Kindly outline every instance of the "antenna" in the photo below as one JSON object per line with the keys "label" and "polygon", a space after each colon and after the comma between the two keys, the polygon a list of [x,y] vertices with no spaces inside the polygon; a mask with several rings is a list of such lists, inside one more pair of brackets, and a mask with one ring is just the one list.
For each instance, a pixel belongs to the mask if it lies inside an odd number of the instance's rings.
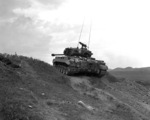
{"label": "antenna", "polygon": [[89,38],[88,45],[88,50],[89,48],[91,36],[92,25],[92,21],[91,19],[90,28]]}
{"label": "antenna", "polygon": [[85,18],[86,17],[84,17],[81,30],[80,33],[78,43],[77,48],[79,45],[79,41],[80,43],[81,36],[83,29]]}

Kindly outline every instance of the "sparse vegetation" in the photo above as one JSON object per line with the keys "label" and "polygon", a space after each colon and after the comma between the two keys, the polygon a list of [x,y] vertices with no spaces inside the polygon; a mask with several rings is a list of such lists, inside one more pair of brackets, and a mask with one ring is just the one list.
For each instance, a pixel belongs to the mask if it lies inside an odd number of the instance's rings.
{"label": "sparse vegetation", "polygon": [[150,88],[150,82],[148,81],[137,81],[135,82],[147,88]]}
{"label": "sparse vegetation", "polygon": [[[138,84],[133,83],[128,85],[128,82],[126,82],[126,79],[115,77],[109,73],[104,77],[100,79],[92,76],[90,77],[83,77],[77,76],[77,77],[74,82],[70,80],[72,77],[65,76],[57,71],[57,70],[47,63],[36,59],[16,55],[0,54],[0,115],[0,119],[5,120],[85,120],[95,120],[99,119],[108,120],[140,120],[144,119],[147,120],[148,114],[141,112],[148,109],[136,104],[136,100],[142,98],[143,89],[139,86],[149,86],[149,83],[145,82],[137,81]],[[85,108],[78,104],[79,101],[82,101],[86,105],[88,109]],[[143,114],[143,116],[139,118],[137,113]],[[145,96],[143,101],[149,97],[149,95]],[[138,112],[136,113],[133,112],[133,107]],[[87,110],[90,108],[94,108],[94,111]],[[80,80],[78,79],[83,80],[83,82],[79,81],[79,84],[76,80]],[[135,94],[135,99],[129,95],[132,95]],[[11,65],[19,65],[19,67],[15,67]],[[138,94],[133,90],[138,90]],[[150,102],[146,101],[148,106]],[[125,88],[128,92],[124,90]],[[134,99],[134,102],[131,100]]]}
{"label": "sparse vegetation", "polygon": [[29,105],[25,103],[27,102],[19,101],[11,100],[9,101],[5,101],[3,104],[2,110],[1,111],[4,116],[4,120],[42,120],[42,119],[37,113],[35,116],[27,105]]}

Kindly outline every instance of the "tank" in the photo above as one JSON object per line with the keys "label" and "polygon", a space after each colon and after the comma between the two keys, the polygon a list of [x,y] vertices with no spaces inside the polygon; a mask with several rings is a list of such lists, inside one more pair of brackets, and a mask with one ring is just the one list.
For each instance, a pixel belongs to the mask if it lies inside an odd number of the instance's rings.
{"label": "tank", "polygon": [[63,54],[53,54],[51,55],[56,57],[53,60],[53,66],[57,69],[62,73],[68,75],[83,74],[92,75],[90,74],[101,76],[101,77],[105,75],[108,69],[104,61],[100,60],[95,60],[97,59],[90,57],[94,54],[88,49],[87,50],[87,45],[81,42],[78,43],[82,46],[79,48],[80,47],[74,48],[65,48]]}

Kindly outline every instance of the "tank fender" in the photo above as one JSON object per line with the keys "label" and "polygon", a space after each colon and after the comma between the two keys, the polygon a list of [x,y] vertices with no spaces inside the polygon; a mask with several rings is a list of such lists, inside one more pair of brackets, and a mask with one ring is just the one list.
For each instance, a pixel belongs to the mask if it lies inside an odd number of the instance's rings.
{"label": "tank fender", "polygon": [[100,69],[107,70],[108,70],[108,67],[105,65],[100,65]]}

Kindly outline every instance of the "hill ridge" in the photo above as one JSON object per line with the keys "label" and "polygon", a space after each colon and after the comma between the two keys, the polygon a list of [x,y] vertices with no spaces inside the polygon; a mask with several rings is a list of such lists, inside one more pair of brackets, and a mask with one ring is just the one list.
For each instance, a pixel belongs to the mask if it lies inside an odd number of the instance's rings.
{"label": "hill ridge", "polygon": [[52,66],[42,61],[32,58],[22,56],[12,55],[5,55],[1,54],[0,58],[2,58],[7,61],[11,61],[10,64],[7,64],[0,59],[0,119],[5,120],[56,120],[95,120],[99,119],[108,120],[148,120],[150,112],[148,106],[150,104],[149,99],[149,90],[142,85],[128,79],[124,78],[118,78],[117,76],[111,75],[111,72],[106,74],[107,75],[101,78],[90,76],[66,76],[60,73]]}

